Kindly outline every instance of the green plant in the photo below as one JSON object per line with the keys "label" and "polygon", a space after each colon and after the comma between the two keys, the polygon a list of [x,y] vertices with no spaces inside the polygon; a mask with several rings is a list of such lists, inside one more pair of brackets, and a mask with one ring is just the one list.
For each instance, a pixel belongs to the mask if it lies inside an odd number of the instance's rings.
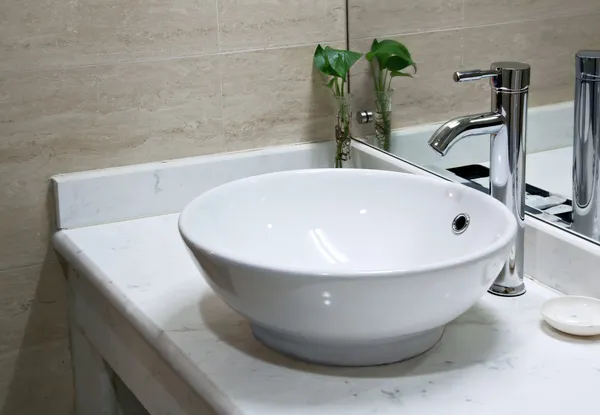
{"label": "green plant", "polygon": [[417,71],[417,67],[405,45],[397,41],[389,39],[379,42],[376,38],[372,43],[370,52],[367,53],[366,58],[370,63],[371,69],[376,91],[384,91],[391,90],[391,82],[394,77],[412,77],[411,73],[402,72],[405,68],[412,67],[415,74]]}
{"label": "green plant", "polygon": [[406,68],[412,67],[415,74],[417,71],[417,67],[405,45],[397,41],[388,39],[380,42],[376,38],[372,43],[370,52],[366,54],[366,59],[369,61],[376,94],[377,117],[376,118],[376,135],[380,145],[384,150],[389,151],[391,138],[391,93],[392,89],[391,84],[392,80],[397,77],[413,77],[412,73],[404,72]]}
{"label": "green plant", "polygon": [[326,76],[331,78],[326,84],[336,98],[338,107],[335,130],[336,136],[336,146],[335,167],[342,167],[342,162],[349,159],[350,135],[350,121],[351,115],[347,98],[345,92],[345,88],[350,68],[362,57],[361,53],[345,50],[334,49],[328,46],[324,48],[318,44],[314,54],[314,63],[320,72]]}
{"label": "green plant", "polygon": [[345,85],[350,68],[364,55],[354,51],[334,49],[328,46],[324,48],[318,44],[314,54],[314,63],[321,73],[331,77],[327,85],[332,91],[335,96],[344,96]]}

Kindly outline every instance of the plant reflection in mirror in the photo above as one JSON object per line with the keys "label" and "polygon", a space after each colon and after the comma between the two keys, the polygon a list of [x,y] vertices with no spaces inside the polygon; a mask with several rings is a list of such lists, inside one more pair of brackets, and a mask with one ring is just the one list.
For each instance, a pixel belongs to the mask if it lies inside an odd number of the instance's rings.
{"label": "plant reflection in mirror", "polygon": [[379,42],[376,38],[372,43],[370,52],[366,54],[366,59],[369,61],[373,80],[376,100],[375,126],[377,142],[382,149],[386,151],[390,151],[392,127],[391,123],[392,119],[392,98],[393,90],[391,86],[392,79],[399,77],[412,77],[412,74],[403,71],[411,66],[415,74],[417,71],[417,67],[408,50],[403,44],[397,41],[389,39]]}

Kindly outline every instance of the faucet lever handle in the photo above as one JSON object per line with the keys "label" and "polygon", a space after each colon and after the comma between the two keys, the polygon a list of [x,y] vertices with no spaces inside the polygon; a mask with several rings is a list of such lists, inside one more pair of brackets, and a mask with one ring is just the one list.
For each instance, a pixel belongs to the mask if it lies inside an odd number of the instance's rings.
{"label": "faucet lever handle", "polygon": [[469,81],[478,80],[495,77],[499,75],[499,72],[496,70],[485,70],[475,69],[477,70],[458,71],[454,73],[453,78],[455,82],[462,82]]}

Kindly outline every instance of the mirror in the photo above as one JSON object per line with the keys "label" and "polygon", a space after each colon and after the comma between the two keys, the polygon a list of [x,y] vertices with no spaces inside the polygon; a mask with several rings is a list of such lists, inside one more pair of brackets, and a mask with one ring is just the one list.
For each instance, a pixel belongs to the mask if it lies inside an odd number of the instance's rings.
{"label": "mirror", "polygon": [[[480,68],[482,78],[494,62],[513,61],[530,64],[531,80],[527,95],[526,144],[526,212],[564,229],[571,229],[588,238],[600,242],[600,218],[596,221],[600,207],[600,163],[600,53],[592,52],[585,62],[588,78],[578,81],[577,144],[573,150],[575,110],[576,52],[584,50],[600,50],[600,2],[585,0],[562,1],[544,0],[533,2],[522,0],[423,0],[416,2],[389,0],[348,0],[349,49],[365,53],[372,51],[373,40],[393,39],[405,45],[418,68],[414,77],[401,76],[386,78],[393,91],[388,114],[382,114],[381,92],[375,94],[377,70],[364,59],[352,69],[350,81],[354,113],[365,111],[361,120],[353,124],[353,135],[389,153],[441,175],[485,191],[490,188],[490,135],[473,135],[461,139],[442,157],[428,145],[428,141],[441,124],[455,118],[493,111],[492,99],[493,91],[489,78],[460,83],[453,80],[453,72]],[[577,157],[575,180],[576,202],[573,210],[574,187],[573,180],[574,153]],[[391,133],[386,135],[386,116],[391,121]],[[512,157],[507,154],[495,153],[494,159]],[[505,106],[513,111],[513,101]],[[404,71],[413,74],[409,66]]]}

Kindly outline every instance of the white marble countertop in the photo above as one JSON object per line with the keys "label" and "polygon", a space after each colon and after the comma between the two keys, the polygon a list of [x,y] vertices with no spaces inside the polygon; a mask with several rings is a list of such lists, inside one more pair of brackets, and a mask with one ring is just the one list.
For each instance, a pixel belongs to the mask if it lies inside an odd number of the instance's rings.
{"label": "white marble countertop", "polygon": [[487,295],[471,310],[449,325],[440,343],[424,355],[400,364],[370,368],[328,368],[294,361],[269,350],[254,339],[247,323],[215,296],[193,264],[177,230],[177,215],[165,215],[148,218],[62,231],[56,235],[56,246],[69,261],[85,271],[93,281],[141,333],[177,371],[186,371],[185,379],[195,379],[190,386],[201,396],[211,395],[209,400],[217,412],[266,415],[297,414],[488,414],[544,414],[589,413],[597,410],[598,402],[595,395],[600,389],[600,340],[575,338],[555,332],[542,323],[539,312],[542,302],[558,294],[528,279],[528,293],[522,297],[510,299]]}

